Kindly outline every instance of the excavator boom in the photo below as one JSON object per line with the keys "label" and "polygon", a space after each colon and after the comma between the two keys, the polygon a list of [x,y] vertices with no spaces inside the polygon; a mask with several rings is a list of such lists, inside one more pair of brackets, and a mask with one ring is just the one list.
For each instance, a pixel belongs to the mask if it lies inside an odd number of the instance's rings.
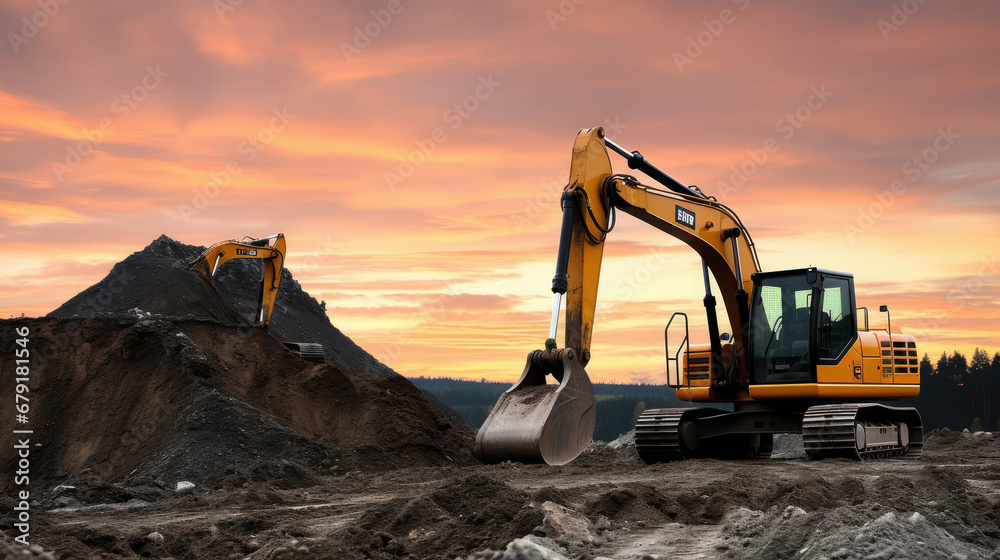
{"label": "excavator boom", "polygon": [[[603,128],[580,130],[574,142],[568,184],[562,196],[563,217],[555,278],[552,283],[554,302],[547,350],[530,352],[522,378],[501,396],[477,435],[477,449],[485,461],[513,460],[561,464],[575,458],[590,442],[596,422],[596,401],[584,367],[589,361],[597,293],[606,234],[614,227],[614,209],[621,209],[685,241],[704,257],[707,275],[710,269],[724,293],[732,324],[740,326],[747,322],[747,291],[750,275],[759,269],[751,240],[737,217],[728,208],[677,181],[645,160],[638,152],[630,153],[605,139]],[[633,177],[613,175],[608,153],[608,146],[628,159],[630,165],[659,180],[669,191],[642,186]],[[717,367],[712,386],[729,393],[745,385],[745,367],[742,363],[726,372]],[[561,298],[566,297],[565,349],[560,363],[553,358]],[[556,383],[546,384],[546,374],[551,372]],[[723,363],[720,348],[716,364]]]}
{"label": "excavator boom", "polygon": [[[637,152],[630,153],[605,138],[603,128],[579,131],[575,144],[569,184],[563,194],[564,220],[573,219],[570,238],[564,234],[560,241],[560,254],[568,250],[566,270],[566,347],[576,350],[585,364],[589,362],[598,284],[602,263],[604,237],[614,227],[614,210],[621,210],[689,245],[702,257],[706,290],[706,307],[710,308],[710,325],[717,330],[714,296],[710,293],[709,274],[714,278],[720,290],[735,340],[737,358],[732,368],[713,372],[713,386],[721,391],[733,392],[746,385],[747,371],[745,360],[746,333],[744,327],[749,321],[748,299],[753,285],[751,278],[760,268],[752,239],[735,212],[694,187],[682,184],[651,164]],[[626,158],[631,166],[660,181],[662,188],[643,185],[632,176],[611,174],[607,146]],[[561,272],[558,260],[553,292]],[[566,212],[567,206],[579,208],[577,212]]]}
{"label": "excavator boom", "polygon": [[282,273],[286,248],[284,235],[279,233],[273,236],[257,239],[246,237],[242,241],[228,240],[216,243],[211,246],[190,265],[187,269],[200,272],[209,278],[213,277],[221,265],[232,259],[258,259],[263,261],[263,274],[260,286],[260,296],[255,320],[264,328],[269,324]]}
{"label": "excavator boom", "polygon": [[[283,270],[286,251],[285,237],[281,232],[272,236],[261,238],[246,237],[241,241],[229,240],[216,243],[203,252],[187,269],[204,274],[207,278],[212,278],[221,266],[226,262],[233,259],[257,259],[262,261],[263,265],[257,311],[254,318],[262,328],[269,326]],[[307,361],[321,363],[326,360],[322,345],[318,343],[294,342],[282,341],[285,346]]]}

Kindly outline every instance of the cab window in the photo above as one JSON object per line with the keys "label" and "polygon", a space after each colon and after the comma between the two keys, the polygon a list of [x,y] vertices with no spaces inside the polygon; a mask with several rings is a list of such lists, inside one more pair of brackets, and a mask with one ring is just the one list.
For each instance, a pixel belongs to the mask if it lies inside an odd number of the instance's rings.
{"label": "cab window", "polygon": [[811,379],[810,322],[813,289],[803,275],[765,278],[756,293],[752,306],[752,322],[755,326],[751,343],[755,374],[759,382],[799,382]]}
{"label": "cab window", "polygon": [[823,280],[821,310],[818,327],[819,333],[818,339],[819,353],[819,358],[838,358],[853,341],[856,335],[856,329],[852,303],[849,291],[849,283],[848,279],[827,277]]}

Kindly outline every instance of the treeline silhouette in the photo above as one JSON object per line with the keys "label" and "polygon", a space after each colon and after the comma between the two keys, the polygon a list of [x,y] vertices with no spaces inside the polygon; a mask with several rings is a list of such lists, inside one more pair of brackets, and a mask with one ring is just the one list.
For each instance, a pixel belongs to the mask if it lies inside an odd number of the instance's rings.
{"label": "treeline silhouette", "polygon": [[992,359],[986,351],[976,348],[970,360],[956,350],[950,355],[944,352],[934,364],[926,353],[920,363],[921,383],[921,394],[915,399],[909,399],[905,404],[916,406],[922,416],[925,433],[931,429],[947,427],[952,430],[989,431],[1000,431],[1000,352],[993,353]]}
{"label": "treeline silhouette", "polygon": [[[1000,351],[991,356],[977,347],[970,360],[956,350],[950,355],[944,352],[935,364],[926,353],[920,363],[921,392],[918,398],[885,402],[894,406],[915,406],[922,416],[924,432],[946,427],[952,430],[1000,431]],[[611,441],[633,428],[637,417],[645,409],[695,406],[688,402],[677,400],[673,389],[665,385],[636,383],[631,384],[593,383],[597,402],[597,423],[594,440]],[[501,393],[511,386],[509,382],[481,381],[447,378],[428,378],[423,376],[409,379],[419,388],[426,389],[478,428],[485,420]],[[731,406],[711,404],[716,407],[732,410]]]}
{"label": "treeline silhouette", "polygon": [[[647,408],[668,408],[694,406],[687,402],[676,399],[673,389],[665,385],[637,383],[633,384],[593,383],[597,402],[597,421],[594,440],[612,441],[621,434],[631,430],[639,414]],[[508,382],[476,381],[459,379],[418,377],[409,379],[416,386],[430,392],[441,401],[478,428],[485,420],[500,395],[512,385]]]}

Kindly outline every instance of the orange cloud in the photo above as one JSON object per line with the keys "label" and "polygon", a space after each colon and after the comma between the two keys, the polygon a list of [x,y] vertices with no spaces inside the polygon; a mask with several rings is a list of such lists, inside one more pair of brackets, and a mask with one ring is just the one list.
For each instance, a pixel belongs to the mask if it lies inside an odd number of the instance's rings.
{"label": "orange cloud", "polygon": [[0,216],[13,222],[12,226],[27,226],[51,223],[85,223],[91,221],[88,217],[68,209],[16,201],[0,200]]}
{"label": "orange cloud", "polygon": [[[289,242],[288,266],[307,290],[326,301],[333,323],[404,374],[446,375],[513,380],[546,334],[560,213],[559,201],[576,129],[603,124],[616,142],[641,152],[671,175],[727,202],[747,224],[766,270],[814,265],[854,272],[859,296],[871,310],[886,302],[903,329],[920,329],[920,345],[932,352],[997,347],[997,280],[979,274],[1000,237],[997,154],[1000,83],[994,60],[1000,41],[993,28],[1000,5],[924,3],[905,25],[884,35],[878,22],[891,16],[891,5],[728,2],[717,5],[640,3],[641,19],[615,5],[517,2],[452,6],[411,3],[388,19],[371,15],[380,5],[308,2],[297,6],[261,0],[218,13],[212,4],[93,3],[67,6],[19,50],[0,48],[0,241],[15,270],[1,280],[0,316],[45,313],[101,277],[113,263],[164,233],[190,244],[283,231]],[[591,372],[596,379],[654,379],[662,369],[662,328],[673,311],[690,313],[693,333],[704,332],[700,262],[686,246],[622,214],[607,243]],[[105,118],[115,124],[70,171],[57,176],[53,168]],[[35,2],[0,3],[2,20],[16,22],[38,9]],[[169,73],[155,89],[140,91],[149,66]],[[707,30],[725,7],[736,17],[716,34]],[[648,282],[632,286],[651,255],[658,259]],[[979,277],[983,285],[961,301],[952,292]],[[942,128],[957,135],[945,150],[938,139]],[[136,92],[126,116],[113,108]],[[613,155],[616,172],[637,174]],[[274,110],[295,115],[276,127]],[[779,148],[761,152],[771,138]]]}

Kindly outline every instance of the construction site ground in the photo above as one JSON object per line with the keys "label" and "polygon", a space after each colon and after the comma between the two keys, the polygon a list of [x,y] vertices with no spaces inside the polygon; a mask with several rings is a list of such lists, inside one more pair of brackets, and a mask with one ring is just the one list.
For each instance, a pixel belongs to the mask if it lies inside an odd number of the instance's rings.
{"label": "construction site ground", "polygon": [[[63,558],[173,557],[178,558],[417,558],[664,558],[997,558],[1000,532],[1000,444],[992,437],[937,433],[929,437],[923,459],[862,462],[794,458],[747,462],[700,460],[646,466],[628,445],[615,450],[599,442],[571,465],[559,467],[516,464],[452,467],[415,467],[379,472],[353,471],[336,474],[317,472],[256,482],[235,471],[214,485],[178,493],[172,489],[139,489],[80,484],[75,489],[51,493],[35,523],[39,544]],[[557,503],[588,522],[583,532],[561,532],[544,523],[544,503]],[[544,549],[557,552],[499,556],[513,540],[534,533],[556,540],[536,539]],[[148,537],[159,532],[162,543]]]}

